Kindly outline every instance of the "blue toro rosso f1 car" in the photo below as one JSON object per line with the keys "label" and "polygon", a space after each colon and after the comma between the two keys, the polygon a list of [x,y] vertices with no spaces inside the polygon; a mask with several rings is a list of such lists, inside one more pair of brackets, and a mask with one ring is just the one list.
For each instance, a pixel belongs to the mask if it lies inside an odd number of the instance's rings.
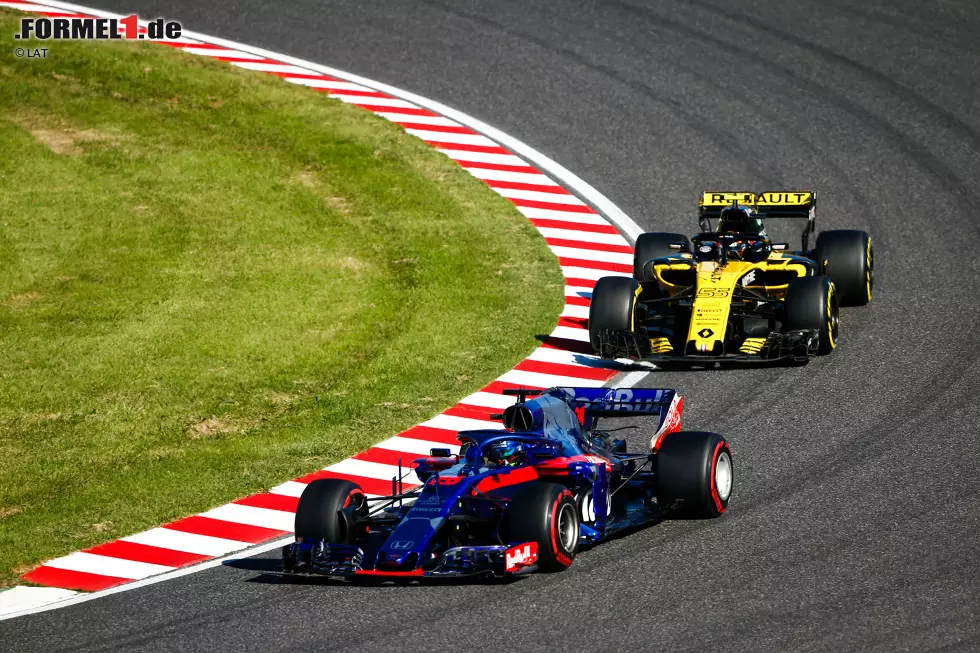
{"label": "blue toro rosso f1 car", "polygon": [[[413,461],[421,486],[402,492],[400,480],[394,479],[391,496],[369,496],[355,483],[337,478],[311,481],[300,498],[295,519],[295,542],[283,548],[283,574],[322,575],[341,578],[428,579],[479,576],[503,577],[567,569],[580,549],[600,542],[620,532],[671,517],[714,518],[726,511],[733,484],[732,454],[723,436],[711,432],[680,431],[683,397],[672,390],[556,387],[546,391],[512,390],[518,400],[495,418],[502,419],[505,430],[476,430],[459,432],[460,452],[452,456],[449,449],[433,449],[430,456]],[[648,415],[657,418],[650,451],[629,453],[623,441],[598,428],[601,418]]]}

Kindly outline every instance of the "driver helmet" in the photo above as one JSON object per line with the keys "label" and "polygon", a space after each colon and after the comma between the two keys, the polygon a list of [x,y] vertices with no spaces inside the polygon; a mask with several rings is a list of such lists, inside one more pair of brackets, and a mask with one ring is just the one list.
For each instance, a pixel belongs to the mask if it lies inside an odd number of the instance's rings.
{"label": "driver helmet", "polygon": [[761,236],[766,237],[763,223],[753,208],[733,201],[732,206],[724,208],[720,213],[717,231],[721,233],[755,233]]}
{"label": "driver helmet", "polygon": [[696,260],[701,261],[710,261],[717,260],[720,256],[722,244],[716,240],[703,240],[696,244],[694,255]]}
{"label": "driver helmet", "polygon": [[744,260],[752,262],[758,262],[767,259],[771,251],[771,246],[768,241],[764,239],[752,240],[746,242],[746,249],[743,255]]}
{"label": "driver helmet", "polygon": [[492,443],[487,450],[487,457],[490,462],[500,466],[514,466],[519,465],[525,461],[527,456],[526,446],[523,442],[514,440],[503,440]]}

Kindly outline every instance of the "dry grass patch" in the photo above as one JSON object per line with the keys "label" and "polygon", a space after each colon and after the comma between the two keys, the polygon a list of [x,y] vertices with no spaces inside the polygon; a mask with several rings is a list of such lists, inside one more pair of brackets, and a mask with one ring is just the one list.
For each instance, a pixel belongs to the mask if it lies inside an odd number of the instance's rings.
{"label": "dry grass patch", "polygon": [[10,308],[16,310],[23,309],[31,304],[41,296],[40,293],[33,291],[21,293],[16,293],[8,297],[8,299],[3,303]]}
{"label": "dry grass patch", "polygon": [[295,175],[296,180],[302,185],[309,188],[315,188],[319,186],[319,181],[315,172],[310,170],[304,170]]}
{"label": "dry grass patch", "polygon": [[231,418],[218,418],[214,415],[205,420],[194,424],[189,427],[186,432],[191,439],[198,439],[210,437],[217,435],[230,434],[240,434],[246,432],[248,428],[254,425],[254,420],[238,420]]}
{"label": "dry grass patch", "polygon": [[21,508],[14,506],[4,507],[0,508],[0,519],[1,519],[17,514],[21,512]]}
{"label": "dry grass patch", "polygon": [[47,147],[56,154],[68,156],[74,156],[82,153],[81,144],[86,143],[98,143],[110,145],[119,145],[126,137],[117,130],[110,131],[91,128],[83,129],[76,128],[59,118],[36,113],[24,113],[13,118],[14,122],[27,131],[39,142]]}

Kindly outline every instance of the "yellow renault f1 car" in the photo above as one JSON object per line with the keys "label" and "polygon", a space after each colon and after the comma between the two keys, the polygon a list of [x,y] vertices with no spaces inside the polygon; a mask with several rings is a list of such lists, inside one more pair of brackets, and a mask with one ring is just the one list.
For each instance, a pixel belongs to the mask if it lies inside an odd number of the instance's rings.
{"label": "yellow renault f1 car", "polygon": [[[700,233],[691,238],[675,233],[643,233],[635,244],[634,277],[601,277],[592,294],[589,324],[592,347],[601,357],[650,360],[664,367],[732,361],[767,361],[787,359],[803,364],[813,356],[828,354],[837,347],[839,336],[839,306],[863,306],[871,300],[873,287],[873,252],[870,235],[860,230],[821,231],[812,250],[807,246],[815,228],[816,192],[704,192],[699,203]],[[805,218],[801,250],[790,253],[788,244],[771,242],[763,221],[773,218]]]}

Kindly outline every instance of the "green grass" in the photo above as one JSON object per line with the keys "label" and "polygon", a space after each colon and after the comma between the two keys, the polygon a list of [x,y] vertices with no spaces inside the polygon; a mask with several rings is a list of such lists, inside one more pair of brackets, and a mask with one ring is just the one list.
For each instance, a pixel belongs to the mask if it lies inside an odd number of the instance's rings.
{"label": "green grass", "polygon": [[[227,502],[330,464],[431,416],[506,370],[535,347],[535,335],[551,330],[562,303],[560,271],[541,238],[512,206],[437,152],[380,118],[283,81],[147,44],[57,42],[43,59],[15,59],[12,46],[0,49],[0,586],[47,559]],[[13,12],[0,12],[0,34],[16,32]]]}

